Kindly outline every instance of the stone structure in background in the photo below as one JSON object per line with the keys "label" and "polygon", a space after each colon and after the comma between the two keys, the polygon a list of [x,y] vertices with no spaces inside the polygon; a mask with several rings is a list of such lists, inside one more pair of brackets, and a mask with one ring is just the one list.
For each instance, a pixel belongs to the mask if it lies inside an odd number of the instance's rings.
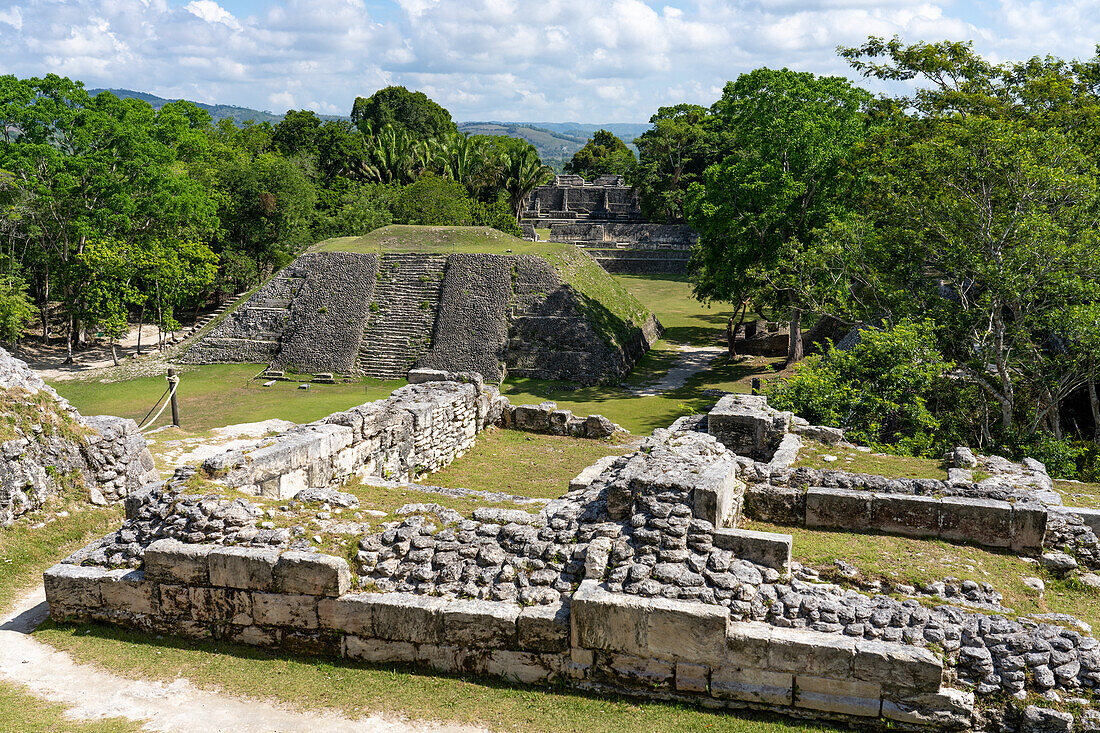
{"label": "stone structure in background", "polygon": [[383,379],[402,378],[411,367],[480,372],[490,381],[501,381],[506,374],[583,383],[618,382],[660,336],[661,326],[651,314],[641,323],[624,322],[563,281],[561,274],[544,258],[530,255],[440,254],[308,252],[297,259],[198,340],[182,357],[192,363],[269,362],[276,368],[312,373],[360,374]]}
{"label": "stone structure in background", "polygon": [[6,434],[0,435],[0,527],[7,527],[19,516],[40,506],[67,485],[99,505],[118,501],[158,478],[152,456],[132,420],[108,416],[83,417],[21,361],[0,347],[0,429]]}
{"label": "stone structure in background", "polygon": [[[1015,616],[990,585],[947,580],[920,588],[895,585],[888,596],[823,582],[791,561],[791,536],[738,529],[741,513],[788,523],[943,536],[946,541],[975,541],[1035,555],[1049,549],[1055,501],[1043,466],[953,451],[951,480],[932,483],[793,468],[802,439],[841,443],[842,431],[810,424],[750,396],[727,396],[710,415],[682,418],[621,456],[603,458],[570,482],[569,491],[537,512],[482,506],[469,519],[432,502],[402,506],[399,519],[361,537],[352,560],[318,553],[290,529],[259,529],[263,513],[231,489],[353,506],[356,497],[338,491],[344,475],[392,471],[413,478],[462,454],[480,429],[493,423],[562,434],[610,427],[597,418],[577,419],[551,404],[512,407],[476,375],[420,371],[392,396],[290,431],[254,447],[213,457],[201,469],[214,493],[201,498],[184,493],[194,475],[183,468],[169,483],[128,499],[126,526],[47,571],[44,584],[55,620],[104,621],[153,632],[225,640],[363,661],[413,663],[445,672],[494,675],[526,683],[558,682],[579,687],[733,709],[757,709],[872,726],[1036,732],[1055,719],[1069,732],[1073,714],[1004,705],[1004,695],[1071,694],[1100,687],[1100,644],[1072,617]],[[466,492],[466,498],[507,504],[507,495]],[[430,495],[443,489],[404,482],[400,490]],[[1097,718],[1086,704],[1082,721],[1087,731]]]}
{"label": "stone structure in background", "polygon": [[576,175],[558,175],[553,183],[534,189],[520,218],[524,227],[549,229],[549,241],[572,243],[584,248],[609,272],[628,274],[686,274],[689,251],[698,240],[698,235],[685,225],[654,224],[646,221],[642,215],[634,189],[624,183],[622,175],[606,175],[589,182]]}

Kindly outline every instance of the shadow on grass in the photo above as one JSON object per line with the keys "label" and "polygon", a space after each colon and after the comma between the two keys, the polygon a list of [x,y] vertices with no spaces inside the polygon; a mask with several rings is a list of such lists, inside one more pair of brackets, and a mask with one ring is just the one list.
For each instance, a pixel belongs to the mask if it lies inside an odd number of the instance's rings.
{"label": "shadow on grass", "polygon": [[[177,665],[169,658],[173,653],[202,654],[210,667],[224,666],[240,678],[235,686],[230,676],[218,677],[217,689],[246,697],[271,698],[310,710],[324,709],[359,713],[399,711],[413,718],[480,723],[495,726],[507,722],[512,729],[537,730],[635,730],[640,722],[654,730],[673,731],[718,730],[742,733],[832,732],[848,729],[842,726],[787,718],[783,715],[746,710],[714,711],[684,702],[658,701],[626,695],[573,689],[562,682],[540,685],[527,685],[477,674],[443,673],[408,663],[367,663],[333,657],[308,655],[217,641],[195,641],[128,630],[99,623],[84,625],[60,624],[47,620],[38,631],[66,635],[77,640],[92,639],[136,646],[119,666],[96,659],[99,664],[125,676],[145,675],[140,658],[151,653],[164,671]],[[267,668],[265,664],[290,665],[300,674],[315,677],[270,690],[276,670]],[[180,660],[198,686],[214,687],[194,679],[201,666],[185,658]],[[449,692],[466,705],[466,715],[452,708]],[[246,671],[250,662],[257,665],[249,676]],[[344,694],[343,705],[332,703]]]}

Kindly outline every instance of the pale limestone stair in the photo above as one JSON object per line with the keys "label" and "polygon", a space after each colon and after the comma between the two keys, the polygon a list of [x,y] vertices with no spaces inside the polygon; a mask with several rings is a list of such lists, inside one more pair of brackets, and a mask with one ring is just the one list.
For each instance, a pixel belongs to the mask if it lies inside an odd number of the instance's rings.
{"label": "pale limestone stair", "polygon": [[370,312],[358,353],[357,370],[368,376],[383,379],[403,378],[418,358],[428,351],[442,290],[442,278],[446,260],[446,255],[404,254],[387,254],[382,256]]}

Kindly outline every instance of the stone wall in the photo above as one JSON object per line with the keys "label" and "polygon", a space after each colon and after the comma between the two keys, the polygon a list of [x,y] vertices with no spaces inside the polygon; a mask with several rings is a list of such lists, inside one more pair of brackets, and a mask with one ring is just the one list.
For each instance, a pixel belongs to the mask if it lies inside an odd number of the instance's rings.
{"label": "stone wall", "polygon": [[98,504],[118,501],[158,477],[153,459],[133,420],[109,416],[83,417],[21,361],[0,348],[0,416],[12,432],[12,437],[0,443],[0,527],[8,526],[18,517],[41,506],[47,499],[60,491],[62,481],[82,484],[92,502]]}
{"label": "stone wall", "polygon": [[479,372],[487,381],[500,382],[505,378],[504,363],[507,359],[509,306],[513,293],[511,278],[512,262],[510,258],[484,254],[453,254],[448,259],[439,309],[432,335],[431,351],[417,363],[421,367],[463,372]]}
{"label": "stone wall", "polygon": [[308,372],[350,373],[356,365],[357,354],[375,288],[378,269],[378,255],[325,252],[303,254],[296,264],[306,276],[298,284],[299,291],[291,301],[287,326],[280,341],[280,347],[272,361],[280,369],[292,368]]}
{"label": "stone wall", "polygon": [[645,275],[656,274],[669,274],[682,275],[688,273],[689,253],[681,251],[623,249],[588,249],[589,253],[608,273]]}
{"label": "stone wall", "polygon": [[621,177],[604,176],[593,182],[587,182],[579,176],[558,175],[553,183],[536,188],[529,196],[522,217],[522,222],[544,227],[550,223],[592,219],[606,221],[640,221],[641,215],[637,195],[633,188],[625,185]]}
{"label": "stone wall", "polygon": [[586,246],[615,244],[624,245],[630,249],[643,250],[671,250],[688,251],[698,242],[698,235],[686,225],[671,224],[598,222],[584,222],[582,223],[558,224],[550,227],[550,241],[574,243]]}

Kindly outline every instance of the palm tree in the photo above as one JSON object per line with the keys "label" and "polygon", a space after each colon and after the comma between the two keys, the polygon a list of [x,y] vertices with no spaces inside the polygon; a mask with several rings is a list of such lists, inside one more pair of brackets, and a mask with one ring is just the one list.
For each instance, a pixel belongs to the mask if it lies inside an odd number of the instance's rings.
{"label": "palm tree", "polygon": [[502,156],[504,165],[504,187],[508,195],[510,204],[518,222],[520,218],[525,201],[529,193],[552,178],[553,170],[548,166],[542,164],[536,151],[528,146],[522,153],[513,153]]}

